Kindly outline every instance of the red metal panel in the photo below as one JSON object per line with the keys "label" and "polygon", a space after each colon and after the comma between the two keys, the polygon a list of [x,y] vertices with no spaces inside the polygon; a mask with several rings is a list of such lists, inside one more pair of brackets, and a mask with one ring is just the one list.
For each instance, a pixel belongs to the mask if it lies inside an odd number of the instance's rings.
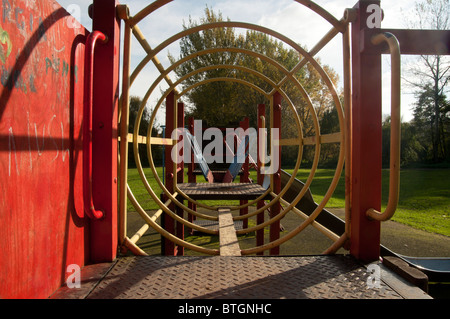
{"label": "red metal panel", "polygon": [[118,238],[117,231],[117,202],[118,146],[118,111],[119,89],[119,65],[120,43],[120,25],[117,15],[116,6],[120,3],[116,0],[95,0],[93,7],[93,30],[102,32],[107,36],[108,42],[97,46],[95,50],[94,67],[93,125],[92,138],[93,147],[92,154],[93,176],[93,190],[95,206],[102,209],[105,213],[105,217],[101,220],[91,222],[91,262],[107,262],[116,259]]}
{"label": "red metal panel", "polygon": [[[184,103],[178,103],[177,120],[177,126],[181,131],[184,127]],[[182,184],[184,181],[184,161],[182,160],[184,155],[184,151],[179,154],[180,158],[180,162],[178,165],[177,179],[177,183]],[[177,222],[176,231],[178,237],[184,240],[184,226],[181,222]],[[184,246],[177,246],[177,256],[184,256]],[[177,206],[176,209],[177,214],[184,219],[184,210]],[[180,134],[179,141],[183,138]],[[180,201],[183,202],[183,198],[180,198]]]}
{"label": "red metal panel", "polygon": [[83,99],[84,46],[86,30],[80,26],[54,1],[3,0],[0,5],[0,71],[1,75],[0,94],[0,200],[0,298],[46,298],[64,282],[68,264],[83,266],[88,260],[88,220],[84,217],[82,191],[82,148],[81,131]]}
{"label": "red metal panel", "polygon": [[352,174],[352,211],[351,219],[352,223],[351,230],[351,254],[357,258],[368,261],[378,259],[380,246],[380,222],[368,220],[365,212],[370,208],[381,209],[381,153],[382,149],[381,128],[382,117],[381,102],[381,58],[379,54],[373,55],[361,53],[361,36],[367,26],[366,22],[368,18],[367,7],[371,4],[379,5],[381,1],[360,1],[356,6],[359,12],[358,19],[352,26],[352,45],[353,101]]}

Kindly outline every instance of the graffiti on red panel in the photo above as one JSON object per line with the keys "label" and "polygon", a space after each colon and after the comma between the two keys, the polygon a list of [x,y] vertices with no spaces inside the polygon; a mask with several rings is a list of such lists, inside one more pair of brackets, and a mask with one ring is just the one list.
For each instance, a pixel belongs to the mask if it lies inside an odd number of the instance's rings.
{"label": "graffiti on red panel", "polygon": [[0,27],[0,43],[2,44],[0,47],[0,58],[1,62],[6,63],[6,59],[8,58],[11,53],[12,49],[12,43],[8,32],[4,30]]}
{"label": "graffiti on red panel", "polygon": [[[47,17],[41,17],[38,12],[42,11],[42,2],[34,0],[24,0],[20,1],[8,0],[0,0],[2,4],[0,26],[0,76],[2,86],[10,90],[16,89],[26,93],[36,93],[43,85],[41,79],[51,71],[53,75],[66,79],[73,72],[76,80],[78,70],[75,65],[70,66],[70,49],[63,39],[59,38],[60,28],[78,30],[82,27],[76,23],[76,19],[55,3],[51,14]],[[67,80],[60,83],[61,79],[54,78],[58,85],[67,85]],[[26,64],[17,67],[20,58],[26,60]],[[46,49],[36,50],[42,45]],[[75,14],[77,10],[72,10]]]}
{"label": "graffiti on red panel", "polygon": [[82,83],[79,79],[77,64],[84,63],[84,40],[76,40],[78,36],[84,36],[85,30],[77,21],[78,6],[73,7],[68,11],[76,16],[74,18],[55,1],[25,0],[0,0],[0,135],[2,163],[5,176],[25,176],[36,169],[48,170],[56,162],[67,164],[70,144],[70,131],[78,137],[81,126]]}

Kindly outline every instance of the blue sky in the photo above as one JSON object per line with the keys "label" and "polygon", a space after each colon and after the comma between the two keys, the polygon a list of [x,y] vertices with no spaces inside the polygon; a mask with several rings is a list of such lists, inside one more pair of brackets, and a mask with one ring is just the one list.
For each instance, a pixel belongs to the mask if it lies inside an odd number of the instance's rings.
{"label": "blue sky", "polygon": [[[329,24],[306,8],[295,1],[289,0],[218,0],[208,1],[177,0],[168,4],[142,21],[140,27],[150,44],[153,48],[172,35],[182,30],[182,23],[191,17],[196,20],[203,16],[206,5],[216,12],[220,10],[225,18],[229,18],[233,21],[240,21],[258,24],[273,29],[311,49],[317,42],[330,28]],[[382,1],[381,5],[385,14],[381,27],[388,28],[405,28],[407,19],[412,13],[414,1],[408,0]],[[339,35],[318,54],[323,64],[328,64],[342,76],[341,38]],[[75,15],[86,28],[91,30],[91,21],[87,15],[87,9],[92,0],[58,0],[59,3],[71,13]],[[357,0],[316,0],[315,2],[327,10],[337,18],[341,18],[346,8],[353,7]],[[387,114],[390,110],[390,80],[389,59],[387,55],[383,59],[383,113]],[[138,79],[132,89],[132,94],[143,96],[155,76],[159,75],[156,70],[149,67]],[[402,98],[402,117],[406,121],[411,119],[411,105],[415,100],[409,88],[404,87]],[[131,15],[134,15],[151,2],[147,0],[124,0],[120,2],[129,6]],[[135,65],[143,58],[144,52],[134,41],[132,64]],[[168,67],[167,51],[163,51],[158,57],[164,66]],[[177,57],[178,45],[177,43],[167,49]],[[157,101],[157,97],[152,97],[149,101],[149,105]],[[403,60],[407,60],[406,56]]]}

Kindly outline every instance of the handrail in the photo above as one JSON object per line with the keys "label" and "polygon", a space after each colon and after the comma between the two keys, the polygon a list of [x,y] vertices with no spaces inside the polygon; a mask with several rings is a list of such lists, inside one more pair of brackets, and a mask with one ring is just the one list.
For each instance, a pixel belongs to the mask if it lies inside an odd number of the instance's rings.
{"label": "handrail", "polygon": [[384,41],[388,44],[391,56],[391,126],[390,149],[390,169],[389,196],[388,203],[383,214],[372,208],[366,211],[366,215],[373,220],[384,221],[389,220],[394,214],[397,208],[399,196],[400,176],[400,146],[401,124],[400,86],[401,76],[401,67],[400,62],[401,58],[399,42],[395,36],[391,33],[386,32],[375,35],[372,39],[373,44],[378,45]]}
{"label": "handrail", "polygon": [[93,94],[94,52],[96,43],[99,39],[102,43],[107,43],[107,37],[102,33],[98,31],[94,31],[87,38],[85,50],[85,67],[84,98],[83,133],[83,187],[84,209],[87,216],[92,219],[97,220],[104,218],[105,214],[103,210],[99,210],[95,208],[93,200],[92,189],[92,128]]}

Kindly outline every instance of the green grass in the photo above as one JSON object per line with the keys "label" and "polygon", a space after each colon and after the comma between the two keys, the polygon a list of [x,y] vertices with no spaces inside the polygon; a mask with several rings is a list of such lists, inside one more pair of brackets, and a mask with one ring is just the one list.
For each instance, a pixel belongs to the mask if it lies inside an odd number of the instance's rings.
{"label": "green grass", "polygon": [[[392,220],[420,229],[439,234],[450,236],[450,169],[407,169],[401,171],[400,183],[400,194],[398,208]],[[333,177],[334,170],[323,169],[319,169],[316,174],[311,187],[314,198],[316,202],[320,202],[327,190]],[[344,177],[341,177],[337,188],[326,207],[345,207],[345,198]],[[387,204],[389,188],[389,170],[382,170],[382,210]],[[309,170],[300,170],[296,177],[305,181],[309,174]]]}
{"label": "green grass", "polygon": [[[401,181],[399,205],[393,220],[416,228],[443,235],[450,236],[450,169],[407,169],[401,171]],[[137,169],[129,169],[128,183],[132,191],[145,210],[159,209],[143,186]],[[328,169],[318,169],[315,175],[311,188],[315,201],[320,202],[328,189],[334,174],[334,170]],[[344,177],[342,176],[336,190],[326,207],[345,207],[345,198]],[[382,191],[382,208],[384,208],[388,199],[389,170],[383,170]],[[161,191],[152,175],[150,169],[144,169],[148,181],[159,197]],[[296,177],[305,182],[310,172],[309,170],[299,170]],[[208,201],[208,205],[221,205],[221,201]],[[162,168],[157,168],[158,174],[162,180]],[[129,202],[128,209],[134,212],[134,208]],[[286,170],[290,174],[293,170]],[[197,178],[201,181],[202,177]]]}
{"label": "green grass", "polygon": [[[413,169],[401,171],[401,181],[399,205],[393,220],[421,229],[431,232],[450,236],[450,169]],[[383,186],[384,194],[383,198],[387,198],[388,178],[388,172],[384,172]]]}
{"label": "green grass", "polygon": [[[142,181],[138,170],[134,168],[130,168],[128,171],[128,184],[131,190],[138,201],[144,210],[154,210],[159,208],[152,198],[148,193]],[[153,176],[151,168],[145,168],[144,173],[149,184],[152,188],[157,196],[159,197],[162,192],[162,190],[159,186],[156,180]],[[210,200],[206,201],[199,201],[210,206],[230,205],[230,202],[231,201]],[[161,166],[156,168],[159,177],[162,182],[162,170]],[[130,201],[128,201],[128,211],[135,211],[135,209]],[[203,176],[198,176],[197,179],[198,182],[205,182]],[[257,172],[253,171],[250,177],[256,181],[256,173]],[[239,201],[232,201],[231,205],[239,205]],[[187,181],[187,174],[184,180]]]}

